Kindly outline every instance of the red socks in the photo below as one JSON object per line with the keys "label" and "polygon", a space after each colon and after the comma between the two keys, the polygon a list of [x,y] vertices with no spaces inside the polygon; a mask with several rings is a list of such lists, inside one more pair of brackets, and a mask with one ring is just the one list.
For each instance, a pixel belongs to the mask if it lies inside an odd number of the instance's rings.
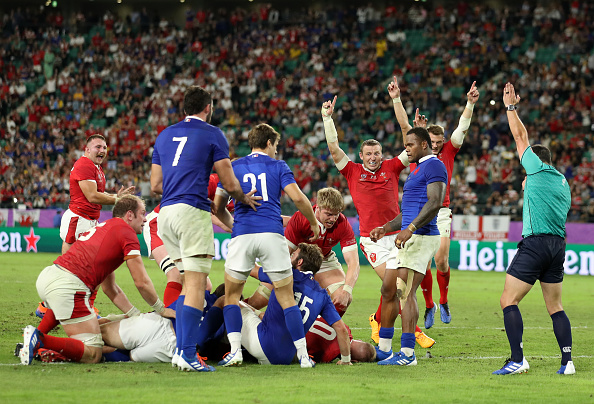
{"label": "red socks", "polygon": [[57,326],[58,326],[60,321],[56,320],[54,312],[50,309],[48,308],[41,321],[37,328],[41,333],[46,334],[50,332],[52,330]]}
{"label": "red socks", "polygon": [[167,283],[164,293],[163,304],[167,307],[177,300],[182,290],[182,284],[177,282],[171,281]]}
{"label": "red socks", "polygon": [[432,290],[433,282],[432,273],[430,268],[428,268],[424,278],[421,283],[421,287],[424,298],[426,304],[426,308],[433,308],[434,302],[432,296]]}
{"label": "red socks", "polygon": [[448,270],[446,273],[439,271],[437,271],[437,281],[439,286],[440,292],[440,304],[444,304],[448,302],[448,292],[450,277],[450,269],[448,266]]}
{"label": "red socks", "polygon": [[43,348],[49,349],[57,352],[63,355],[67,358],[75,362],[79,362],[83,356],[85,347],[82,341],[71,338],[65,338],[50,336],[43,333],[40,336],[40,340]]}
{"label": "red socks", "polygon": [[380,302],[377,310],[375,314],[375,318],[378,323],[381,323],[381,318],[382,300],[383,302],[381,295],[380,298]]}

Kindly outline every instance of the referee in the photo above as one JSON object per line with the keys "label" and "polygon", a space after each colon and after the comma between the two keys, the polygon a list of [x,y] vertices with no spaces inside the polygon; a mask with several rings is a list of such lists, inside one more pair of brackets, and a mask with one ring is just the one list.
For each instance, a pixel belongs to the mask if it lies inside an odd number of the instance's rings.
{"label": "referee", "polygon": [[528,371],[529,365],[523,354],[522,336],[523,332],[523,323],[518,304],[539,279],[544,299],[562,355],[560,368],[557,374],[575,374],[575,368],[571,359],[572,339],[570,322],[562,307],[561,299],[565,257],[566,237],[565,223],[571,202],[570,188],[564,176],[551,165],[551,151],[543,145],[530,146],[526,129],[517,114],[516,106],[520,99],[516,94],[512,84],[507,83],[504,89],[503,98],[511,131],[515,141],[522,165],[527,173],[523,183],[524,193],[522,241],[518,245],[518,251],[508,269],[503,293],[499,302],[503,310],[505,327],[511,350],[511,357],[502,368],[492,373],[499,375],[516,374]]}

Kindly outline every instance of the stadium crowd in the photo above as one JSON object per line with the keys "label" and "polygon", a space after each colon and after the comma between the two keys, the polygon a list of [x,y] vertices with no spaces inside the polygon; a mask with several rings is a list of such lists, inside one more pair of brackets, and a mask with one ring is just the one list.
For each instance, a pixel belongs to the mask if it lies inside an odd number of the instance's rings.
{"label": "stadium crowd", "polygon": [[338,188],[352,207],[348,186],[329,159],[320,112],[321,102],[338,94],[335,118],[342,148],[356,162],[360,142],[371,137],[383,143],[384,157],[395,156],[404,148],[386,87],[394,74],[398,77],[404,104],[410,118],[416,108],[451,134],[465,102],[465,94],[475,80],[482,93],[452,178],[452,210],[459,214],[504,214],[521,218],[521,183],[525,175],[516,158],[500,94],[504,81],[513,82],[522,98],[519,113],[532,137],[552,149],[555,166],[566,176],[573,194],[569,221],[594,222],[594,153],[592,111],[594,58],[593,1],[524,2],[516,7],[492,8],[485,4],[460,2],[453,9],[416,4],[411,6],[318,8],[277,10],[269,6],[212,10],[187,10],[185,26],[179,26],[141,9],[124,18],[108,13],[97,18],[81,13],[65,16],[55,9],[15,9],[0,20],[0,194],[2,207],[13,207],[15,202],[33,208],[64,206],[68,201],[68,174],[75,160],[82,155],[86,137],[98,132],[108,139],[107,189],[134,184],[152,204],[149,179],[152,147],[159,132],[184,116],[181,106],[184,90],[190,84],[199,84],[216,95],[213,123],[223,129],[231,146],[231,158],[248,154],[247,133],[257,122],[268,122],[284,135],[279,154],[293,170],[298,184],[315,203],[317,189],[327,186]]}

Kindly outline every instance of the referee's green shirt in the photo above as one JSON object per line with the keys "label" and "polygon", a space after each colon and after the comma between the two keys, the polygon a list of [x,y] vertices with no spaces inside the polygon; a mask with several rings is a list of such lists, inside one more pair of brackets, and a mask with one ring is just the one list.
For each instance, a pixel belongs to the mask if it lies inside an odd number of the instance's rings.
{"label": "referee's green shirt", "polygon": [[569,186],[564,176],[552,166],[544,163],[540,159],[533,151],[531,147],[527,147],[521,158],[521,164],[525,168],[527,175],[524,191],[523,220],[522,238],[537,234],[548,234],[555,235],[565,238],[566,234],[565,222],[571,205],[571,195]]}

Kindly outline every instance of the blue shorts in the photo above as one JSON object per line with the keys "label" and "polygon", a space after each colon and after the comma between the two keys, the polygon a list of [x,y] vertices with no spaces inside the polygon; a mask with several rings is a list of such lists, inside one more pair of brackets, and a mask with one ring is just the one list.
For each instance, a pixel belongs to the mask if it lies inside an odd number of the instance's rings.
{"label": "blue shorts", "polygon": [[563,281],[566,243],[564,239],[558,236],[542,234],[527,237],[518,243],[518,251],[506,272],[514,277],[532,285],[537,281],[548,283],[559,283]]}

